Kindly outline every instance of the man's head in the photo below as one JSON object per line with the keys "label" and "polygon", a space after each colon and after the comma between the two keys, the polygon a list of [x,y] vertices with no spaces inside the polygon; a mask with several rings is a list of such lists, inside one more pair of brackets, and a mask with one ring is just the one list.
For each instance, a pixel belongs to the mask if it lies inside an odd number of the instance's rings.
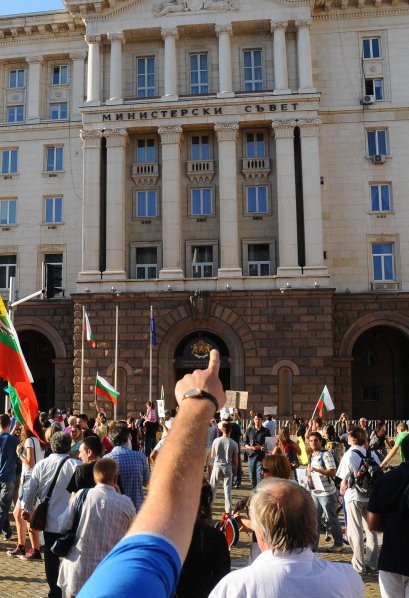
{"label": "man's head", "polygon": [[269,414],[266,416],[266,420],[268,421],[272,421],[272,416],[273,415]]}
{"label": "man's head", "polygon": [[408,431],[408,426],[405,421],[401,421],[397,426],[397,432],[400,433],[406,431]]}
{"label": "man's head", "polygon": [[367,425],[367,420],[363,417],[359,419],[359,426],[363,428],[364,429],[366,429]]}
{"label": "man's head", "polygon": [[260,429],[262,425],[263,419],[262,414],[260,413],[256,413],[254,416],[254,425],[256,429]]}
{"label": "man's head", "polygon": [[233,428],[232,422],[227,420],[223,420],[219,425],[220,430],[221,430],[224,435],[230,435],[231,432]]}
{"label": "man's head", "polygon": [[71,446],[71,436],[61,431],[54,433],[50,440],[50,445],[52,453],[61,454],[66,454],[70,452]]}
{"label": "man's head", "polygon": [[314,546],[317,538],[316,523],[316,510],[309,492],[302,487],[290,481],[273,478],[269,478],[259,483],[250,501],[250,518],[261,549],[281,550],[291,552]]}
{"label": "man's head", "polygon": [[116,484],[117,480],[118,472],[118,465],[116,461],[109,458],[99,459],[95,465],[93,471],[94,480],[96,484],[103,484],[112,485]]}
{"label": "man's head", "polygon": [[1,414],[0,417],[0,428],[3,433],[8,431],[10,427],[11,422],[10,418],[8,414]]}
{"label": "man's head", "polygon": [[127,427],[117,424],[112,426],[109,430],[109,438],[111,443],[115,446],[119,446],[126,445],[128,441],[129,433]]}
{"label": "man's head", "polygon": [[100,440],[98,436],[90,436],[83,439],[80,445],[79,452],[79,457],[83,463],[90,463],[95,461],[101,457],[103,448]]}
{"label": "man's head", "polygon": [[48,416],[50,420],[54,420],[56,419],[58,415],[58,411],[60,411],[56,408],[54,407],[49,409]]}
{"label": "man's head", "polygon": [[77,422],[80,426],[82,430],[90,429],[89,428],[89,419],[87,415],[85,414],[80,414],[77,419]]}
{"label": "man's head", "polygon": [[309,442],[310,446],[313,451],[320,451],[322,447],[323,443],[323,439],[321,434],[318,432],[312,432],[309,437]]}
{"label": "man's head", "polygon": [[349,430],[348,434],[349,438],[348,439],[351,444],[359,445],[360,446],[364,446],[367,442],[367,436],[365,430],[359,426],[354,426]]}

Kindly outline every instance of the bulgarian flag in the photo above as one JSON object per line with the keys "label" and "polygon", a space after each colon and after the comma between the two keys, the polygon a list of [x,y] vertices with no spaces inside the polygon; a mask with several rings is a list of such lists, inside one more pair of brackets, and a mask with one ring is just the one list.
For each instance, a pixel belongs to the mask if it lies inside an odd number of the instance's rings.
{"label": "bulgarian flag", "polygon": [[335,407],[329,392],[327,386],[325,385],[317,404],[317,408],[319,412],[320,417],[322,417],[324,412],[330,411],[335,409]]}
{"label": "bulgarian flag", "polygon": [[32,385],[33,379],[27,365],[22,352],[16,331],[8,315],[2,298],[0,296],[0,376],[7,380],[10,386],[13,387],[17,397],[13,394],[13,401],[19,400],[19,410],[25,423],[32,432],[38,437],[34,429],[34,422],[38,415],[38,405],[35,393]]}
{"label": "bulgarian flag", "polygon": [[96,343],[94,339],[94,335],[93,335],[88,316],[85,310],[84,311],[84,332],[86,336],[86,339],[93,349],[94,348],[96,347]]}
{"label": "bulgarian flag", "polygon": [[114,403],[116,406],[118,397],[120,393],[110,384],[102,377],[97,374],[96,379],[95,390],[95,394],[103,397]]}

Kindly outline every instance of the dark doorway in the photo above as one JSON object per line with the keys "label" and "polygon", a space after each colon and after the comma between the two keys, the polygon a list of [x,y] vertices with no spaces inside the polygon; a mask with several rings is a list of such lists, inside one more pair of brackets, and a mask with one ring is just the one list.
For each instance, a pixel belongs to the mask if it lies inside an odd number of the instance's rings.
{"label": "dark doorway", "polygon": [[398,330],[388,327],[378,326],[370,329],[363,333],[356,342],[353,349],[352,377],[353,409],[352,418],[366,417],[372,419],[398,419],[407,417],[409,406],[409,339]]}
{"label": "dark doorway", "polygon": [[196,369],[203,369],[207,368],[209,360],[209,354],[211,349],[217,349],[220,353],[221,358],[220,377],[225,390],[230,389],[230,365],[229,352],[225,343],[217,336],[209,332],[204,331],[192,333],[181,341],[176,349],[174,366],[175,376],[175,381]]}
{"label": "dark doorway", "polygon": [[55,352],[51,343],[44,335],[36,331],[31,331],[27,330],[19,332],[19,338],[23,353],[34,379],[34,387],[40,411],[48,411],[49,408],[55,406],[58,401],[55,397],[55,367],[53,361],[55,358]]}

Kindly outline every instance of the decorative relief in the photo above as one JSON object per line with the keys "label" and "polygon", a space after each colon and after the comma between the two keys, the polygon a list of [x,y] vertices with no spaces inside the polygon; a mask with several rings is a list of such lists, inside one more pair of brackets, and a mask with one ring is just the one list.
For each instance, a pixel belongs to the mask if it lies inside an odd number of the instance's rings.
{"label": "decorative relief", "polygon": [[304,28],[309,29],[311,25],[312,21],[310,20],[298,20],[294,22],[297,29],[301,29]]}
{"label": "decorative relief", "polygon": [[177,28],[173,28],[175,29],[162,29],[161,32],[161,36],[164,41],[166,38],[179,39],[179,34]]}
{"label": "decorative relief", "polygon": [[217,36],[220,36],[222,34],[227,34],[231,37],[233,33],[233,29],[231,24],[227,24],[229,25],[216,25],[215,28],[215,32]]}
{"label": "decorative relief", "polygon": [[216,133],[218,141],[235,141],[238,136],[239,127],[238,123],[230,122],[225,122],[223,123],[219,123],[214,126],[214,129]]}
{"label": "decorative relief", "polygon": [[183,131],[182,127],[178,126],[169,126],[165,127],[158,127],[158,134],[160,135],[162,144],[167,144],[180,143],[182,137]]}
{"label": "decorative relief", "polygon": [[273,121],[271,125],[273,129],[275,134],[275,138],[293,138],[294,134],[294,129],[298,124],[296,120],[280,120],[278,121]]}
{"label": "decorative relief", "polygon": [[287,29],[288,25],[288,23],[287,21],[281,22],[277,22],[271,21],[271,25],[270,27],[271,33],[275,33],[273,32],[277,29]]}
{"label": "decorative relief", "polygon": [[102,130],[90,130],[84,129],[80,131],[80,136],[83,142],[83,149],[92,148],[100,148],[101,144],[101,139],[103,135]]}
{"label": "decorative relief", "polygon": [[108,40],[112,42],[115,41],[117,41],[124,42],[125,38],[124,33],[122,32],[117,32],[115,33],[108,33],[107,36]]}
{"label": "decorative relief", "polygon": [[84,37],[86,42],[89,44],[98,43],[98,45],[101,41],[101,35],[85,35]]}
{"label": "decorative relief", "polygon": [[126,146],[128,134],[126,129],[114,128],[112,129],[106,129],[103,134],[107,141],[107,147],[122,146]]}
{"label": "decorative relief", "polygon": [[315,118],[305,119],[301,119],[297,121],[296,126],[303,128],[305,128],[318,127],[322,125],[322,121],[320,118],[316,117]]}
{"label": "decorative relief", "polygon": [[174,13],[182,13],[206,10],[220,12],[237,10],[233,0],[168,0],[161,3],[155,7],[153,12],[155,16],[163,16]]}

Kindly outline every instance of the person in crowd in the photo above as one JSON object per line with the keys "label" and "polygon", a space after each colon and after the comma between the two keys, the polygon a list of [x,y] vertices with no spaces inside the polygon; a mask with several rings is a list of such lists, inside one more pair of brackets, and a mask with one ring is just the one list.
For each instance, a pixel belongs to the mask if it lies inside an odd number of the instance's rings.
{"label": "person in crowd", "polygon": [[145,421],[152,422],[154,422],[153,423],[158,421],[157,414],[154,403],[153,401],[148,401],[146,404],[146,412]]}
{"label": "person in crowd", "polygon": [[235,479],[233,479],[233,487],[238,489],[241,487],[242,477],[242,473],[241,446],[242,431],[240,426],[230,415],[224,420],[231,423],[231,430],[230,437],[237,445],[238,453],[237,455],[238,459]]}
{"label": "person in crowd", "polygon": [[45,429],[44,433],[45,447],[45,453],[44,458],[48,457],[51,453],[52,452],[50,444],[52,436],[56,433],[62,430],[60,428],[58,425],[53,424],[46,428]]}
{"label": "person in crowd", "polygon": [[70,434],[72,430],[72,426],[75,424],[76,424],[77,419],[76,417],[71,415],[72,416],[69,416],[67,420],[67,424],[64,430],[64,432]]}
{"label": "person in crowd", "polygon": [[304,443],[305,440],[305,436],[307,427],[307,425],[305,421],[304,418],[300,417],[302,418],[298,418],[298,423],[297,427],[296,432],[297,437],[301,437]]}
{"label": "person in crowd", "polygon": [[[344,498],[346,508],[348,528],[348,540],[353,552],[352,565],[359,574],[376,570],[379,552],[377,535],[369,529],[367,522],[368,518],[367,512],[368,498],[360,494],[355,484],[350,484],[359,469],[362,459],[366,454],[367,437],[365,431],[358,426],[354,426],[349,433],[349,441],[352,448],[345,453],[335,475],[341,479],[340,491]],[[364,530],[366,537],[366,550],[367,564],[365,564]],[[376,453],[371,451],[372,458],[379,463]]]}
{"label": "person in crowd", "polygon": [[84,488],[91,488],[95,486],[94,476],[93,473],[95,464],[102,456],[103,449],[102,444],[98,436],[89,436],[81,441],[79,449],[79,457],[82,462],[75,470],[66,488],[68,492],[75,493]]}
{"label": "person in crowd", "polygon": [[78,423],[82,431],[85,431],[90,429],[89,422],[89,418],[86,414],[82,413],[78,415],[77,420],[77,425]]}
{"label": "person in crowd", "polygon": [[291,439],[289,427],[285,426],[280,429],[278,436],[277,445],[274,447],[273,452],[274,455],[281,454],[286,456],[289,461],[293,471],[292,477],[295,478],[294,470],[299,466],[299,461],[298,456],[301,455],[301,449],[298,443],[299,442],[295,442]]}
{"label": "person in crowd", "polygon": [[32,548],[26,553],[26,546],[27,524],[22,517],[23,510],[21,506],[21,501],[24,493],[28,486],[34,465],[44,458],[45,450],[45,442],[41,443],[39,438],[43,440],[43,429],[38,419],[36,419],[33,426],[38,436],[37,438],[32,431],[24,424],[21,437],[21,441],[17,447],[16,453],[22,464],[22,471],[19,488],[18,498],[13,511],[13,515],[16,523],[17,537],[17,543],[14,549],[7,551],[8,556],[13,557],[19,557],[28,561],[41,560],[40,543],[40,536],[38,531],[29,529],[29,537]]}
{"label": "person in crowd", "polygon": [[77,423],[72,426],[71,434],[71,445],[70,456],[75,459],[79,459],[79,448],[83,438],[83,431],[80,425]]}
{"label": "person in crowd", "polygon": [[232,423],[227,421],[222,421],[219,425],[222,433],[222,437],[215,439],[212,446],[211,456],[214,460],[212,473],[210,483],[214,499],[216,496],[218,487],[220,482],[223,481],[225,502],[225,512],[230,514],[232,509],[231,497],[233,476],[237,473],[238,451],[237,443],[230,438],[232,427]]}
{"label": "person in crowd", "polygon": [[299,485],[291,481],[269,478],[260,483],[255,490],[250,503],[250,516],[252,528],[255,532],[261,553],[251,565],[233,572],[223,578],[211,593],[209,598],[277,598],[291,596],[316,596],[338,597],[342,587],[342,594],[351,598],[363,598],[364,594],[363,582],[358,574],[347,563],[333,563],[316,557],[311,549],[316,543],[316,511],[309,492]]}
{"label": "person in crowd", "polygon": [[74,471],[80,462],[69,457],[71,446],[71,436],[59,430],[50,438],[51,453],[48,457],[41,460],[34,466],[28,486],[23,496],[21,504],[23,511],[22,518],[29,522],[32,512],[37,500],[44,502],[57,470],[61,466],[49,503],[44,534],[44,555],[46,579],[50,589],[49,598],[62,598],[62,593],[57,583],[59,564],[59,558],[51,552],[51,547],[60,535],[58,525],[58,518],[67,507],[70,495],[65,489]]}
{"label": "person in crowd", "polygon": [[269,430],[272,437],[276,435],[277,424],[276,420],[274,420],[271,414],[267,414],[269,415],[266,415],[266,418],[262,425]]}
{"label": "person in crowd", "polygon": [[381,463],[381,467],[386,467],[388,462],[392,459],[399,450],[400,454],[401,462],[406,461],[406,457],[404,452],[402,449],[402,444],[405,438],[409,435],[408,426],[406,422],[402,421],[397,425],[395,442],[393,447],[385,457]]}
{"label": "person in crowd", "polygon": [[155,420],[150,420],[145,418],[143,423],[144,439],[144,450],[146,458],[148,459],[153,449],[157,443],[156,435],[159,429],[159,424],[157,420],[155,414]]}
{"label": "person in crowd", "polygon": [[333,425],[325,425],[322,436],[323,440],[323,448],[331,453],[333,457],[335,462],[335,466],[338,467],[343,453],[343,446],[337,434]]}
{"label": "person in crowd", "polygon": [[350,446],[349,438],[350,438],[349,434],[351,430],[355,427],[352,423],[348,426],[348,430],[347,433],[341,435],[339,439],[343,449],[344,454],[349,450],[351,445]]}
{"label": "person in crowd", "polygon": [[335,430],[337,435],[340,436],[348,431],[349,422],[350,422],[348,415],[346,412],[342,412],[340,416],[337,423],[336,422]]}
{"label": "person in crowd", "polygon": [[10,427],[11,421],[8,414],[2,414],[0,417],[0,531],[5,539],[10,539],[12,535],[10,524],[9,515],[14,493],[16,481],[16,468],[17,462],[16,449],[19,444],[19,438],[14,435],[10,434]]}
{"label": "person in crowd", "polygon": [[165,438],[169,432],[172,426],[173,421],[172,412],[171,410],[167,410],[166,409],[164,418],[161,419],[162,433],[162,438]]}
{"label": "person in crowd", "polygon": [[213,496],[210,484],[203,478],[198,512],[189,549],[182,570],[174,598],[207,598],[210,592],[221,579],[230,572],[230,554],[225,535],[213,526],[211,506],[213,500]]}
{"label": "person in crowd", "polygon": [[212,471],[214,459],[211,456],[213,442],[218,436],[218,429],[216,421],[213,417],[209,423],[207,431],[206,441],[205,448],[205,469],[206,467],[209,481],[211,478]]}
{"label": "person in crowd", "polygon": [[240,429],[242,426],[242,417],[240,409],[236,408],[234,408],[233,413],[233,418],[234,422],[240,426]]}
{"label": "person in crowd", "polygon": [[51,426],[50,422],[48,420],[48,416],[46,412],[40,412],[39,416],[39,420],[44,430]]}
{"label": "person in crowd", "polygon": [[108,428],[107,419],[105,414],[103,411],[99,411],[96,417],[95,424],[93,428],[94,434],[95,432],[102,442],[103,438],[107,436],[108,432]]}
{"label": "person in crowd", "polygon": [[248,460],[249,477],[253,488],[255,488],[257,484],[262,478],[262,461],[265,455],[265,446],[266,438],[271,436],[270,431],[266,428],[262,426],[262,417],[261,413],[256,413],[253,420],[253,424],[247,428],[245,439],[245,448],[247,452]]}
{"label": "person in crowd", "polygon": [[387,457],[387,451],[386,444],[391,450],[392,444],[388,435],[387,434],[387,429],[385,421],[381,420],[375,426],[375,428],[370,437],[369,444],[372,450],[376,451],[379,456],[381,456],[381,459]]}
{"label": "person in crowd", "polygon": [[409,593],[409,545],[407,541],[405,530],[409,530],[409,436],[407,435],[403,438],[400,449],[403,454],[403,459],[400,465],[377,480],[368,504],[368,526],[373,531],[383,532],[383,540],[379,558],[379,581],[382,598],[406,598]]}
{"label": "person in crowd", "polygon": [[48,422],[50,426],[54,425],[58,426],[61,431],[62,431],[62,427],[59,421],[58,420],[61,414],[60,410],[58,408],[54,407],[49,409],[48,416]]}
{"label": "person in crowd", "polygon": [[316,416],[309,420],[307,428],[305,433],[305,437],[308,441],[311,432],[319,432],[322,436],[323,428],[323,421],[321,417],[317,416]]}
{"label": "person in crowd", "polygon": [[363,428],[367,435],[368,440],[368,442],[372,433],[372,428],[368,423],[366,419],[367,418],[361,417],[359,420],[358,425]]}
{"label": "person in crowd", "polygon": [[138,512],[144,499],[143,490],[149,483],[150,475],[146,457],[140,452],[133,451],[127,446],[128,442],[128,430],[126,426],[117,424],[110,428],[109,433],[110,440],[114,448],[109,454],[109,457],[117,461],[119,469],[119,473],[124,492],[124,494],[131,498],[137,512]]}

